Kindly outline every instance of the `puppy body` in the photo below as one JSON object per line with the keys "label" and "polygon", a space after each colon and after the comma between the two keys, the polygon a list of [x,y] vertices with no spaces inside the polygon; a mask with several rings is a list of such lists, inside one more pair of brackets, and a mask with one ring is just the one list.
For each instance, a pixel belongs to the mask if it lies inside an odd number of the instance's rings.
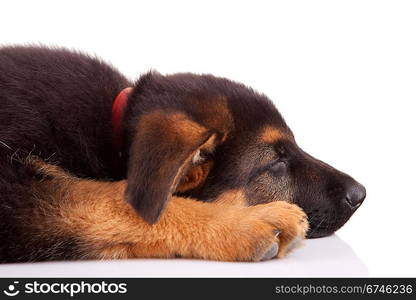
{"label": "puppy body", "polygon": [[[0,262],[39,260],[94,258],[170,257],[178,256],[222,260],[256,261],[284,255],[294,241],[305,236],[308,226],[300,206],[306,211],[311,221],[309,236],[314,237],[330,234],[344,224],[364,199],[365,190],[349,176],[309,156],[297,146],[292,133],[270,100],[241,84],[208,75],[179,74],[164,76],[157,73],[144,74],[133,84],[112,67],[95,58],[62,49],[8,47],[0,49],[0,169],[0,213],[3,221],[0,230]],[[115,98],[126,87],[132,87],[122,118],[120,132],[115,132],[123,143],[115,148],[111,109]]]}
{"label": "puppy body", "polygon": [[[1,170],[0,180],[1,208],[0,212],[2,221],[0,236],[3,242],[0,247],[0,260],[4,262],[35,260],[75,258],[79,242],[77,236],[50,236],[47,227],[37,230],[32,222],[35,211],[44,195],[35,195],[32,190],[32,185],[38,181],[36,173],[32,167],[22,163],[30,153],[57,163],[80,177],[109,178],[117,178],[110,164],[112,158],[111,135],[111,108],[113,99],[122,88],[131,84],[116,71],[100,61],[76,53],[58,49],[53,50],[41,48],[7,47],[0,50],[0,165]],[[45,210],[44,215],[52,213]]]}
{"label": "puppy body", "polygon": [[[0,48],[0,96],[1,108],[0,139],[3,144],[0,151],[11,151],[23,157],[30,153],[58,162],[64,168],[81,177],[106,178],[115,178],[114,169],[111,163],[113,158],[112,147],[112,135],[111,108],[114,99],[123,88],[133,85],[129,81],[113,68],[97,59],[61,49],[14,47]],[[120,161],[119,165],[124,166],[126,162]]]}

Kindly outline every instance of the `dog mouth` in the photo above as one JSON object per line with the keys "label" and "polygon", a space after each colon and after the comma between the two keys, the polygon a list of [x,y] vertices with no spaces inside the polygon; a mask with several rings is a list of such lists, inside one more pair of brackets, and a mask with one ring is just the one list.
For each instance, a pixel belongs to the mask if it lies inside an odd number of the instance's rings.
{"label": "dog mouth", "polygon": [[307,234],[307,238],[318,238],[325,237],[331,235],[339,229],[348,221],[352,214],[350,214],[347,212],[340,212],[342,213],[327,210],[321,211],[317,209],[306,213],[308,217],[310,228]]}

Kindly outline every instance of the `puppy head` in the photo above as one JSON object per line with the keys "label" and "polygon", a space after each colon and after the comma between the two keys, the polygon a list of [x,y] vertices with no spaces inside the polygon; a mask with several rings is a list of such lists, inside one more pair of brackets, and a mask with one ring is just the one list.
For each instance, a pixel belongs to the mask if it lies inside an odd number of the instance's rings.
{"label": "puppy head", "polygon": [[348,175],[309,155],[298,146],[291,132],[285,128],[269,124],[265,124],[252,132],[247,132],[234,135],[234,139],[226,152],[222,152],[222,157],[217,159],[223,162],[212,169],[210,178],[201,194],[193,195],[200,198],[211,197],[219,190],[226,190],[227,186],[244,191],[246,204],[253,205],[275,201],[285,201],[299,205],[307,213],[310,226],[308,237],[312,238],[330,235],[344,225],[365,199],[366,193],[365,188]]}
{"label": "puppy head", "polygon": [[349,176],[310,156],[298,147],[293,134],[271,101],[264,96],[240,84],[208,75],[180,74],[165,76],[155,73],[149,73],[141,78],[136,84],[126,113],[129,150],[127,199],[149,223],[157,221],[170,195],[175,194],[192,197],[204,201],[214,201],[218,199],[233,201],[232,197],[221,197],[234,194],[229,191],[238,191],[237,195],[248,205],[277,201],[285,201],[295,203],[302,207],[308,215],[311,228],[308,237],[317,237],[330,234],[342,226],[360,205],[365,198],[365,189]]}

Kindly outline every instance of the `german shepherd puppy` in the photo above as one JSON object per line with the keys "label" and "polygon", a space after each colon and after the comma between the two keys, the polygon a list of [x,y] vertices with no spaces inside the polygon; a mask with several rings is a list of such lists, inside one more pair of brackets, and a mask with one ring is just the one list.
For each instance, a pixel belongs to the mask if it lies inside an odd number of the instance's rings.
{"label": "german shepherd puppy", "polygon": [[298,147],[293,134],[276,108],[267,97],[241,84],[211,75],[177,74],[165,76],[151,71],[132,83],[111,66],[97,58],[59,48],[33,47],[2,47],[0,51],[0,195],[0,262],[11,262],[72,259],[96,259],[150,257],[186,257],[230,261],[259,261],[283,256],[307,235],[311,238],[329,235],[341,227],[363,202],[366,194],[364,187],[349,176],[310,156]]}

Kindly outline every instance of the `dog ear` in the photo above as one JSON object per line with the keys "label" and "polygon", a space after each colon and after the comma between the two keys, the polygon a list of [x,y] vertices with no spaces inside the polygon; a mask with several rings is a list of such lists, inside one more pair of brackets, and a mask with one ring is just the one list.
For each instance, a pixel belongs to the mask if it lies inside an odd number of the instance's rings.
{"label": "dog ear", "polygon": [[215,139],[215,134],[199,124],[191,120],[185,114],[174,112],[167,113],[159,110],[143,115],[139,120],[136,133],[130,149],[130,153],[128,165],[128,182],[126,190],[126,199],[138,212],[141,217],[151,224],[157,222],[168,200],[180,182],[194,156],[198,154],[201,147]]}

